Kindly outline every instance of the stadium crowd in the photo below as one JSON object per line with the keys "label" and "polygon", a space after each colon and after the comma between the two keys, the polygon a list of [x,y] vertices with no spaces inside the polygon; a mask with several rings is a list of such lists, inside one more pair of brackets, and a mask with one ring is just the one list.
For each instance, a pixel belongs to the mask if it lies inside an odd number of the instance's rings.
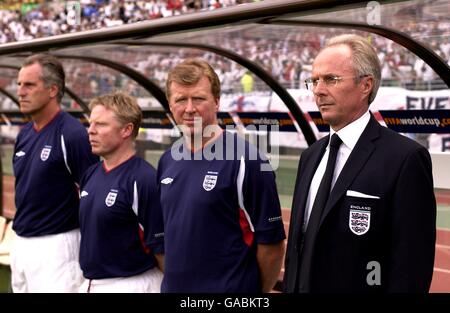
{"label": "stadium crowd", "polygon": [[26,12],[22,12],[18,10],[0,10],[0,43],[18,41],[80,31],[115,26],[152,19],[177,15],[203,10],[209,10],[252,2],[256,0],[153,0],[149,1],[119,0],[79,0],[80,6],[69,7],[68,3],[75,1],[66,1],[47,3],[45,2]]}

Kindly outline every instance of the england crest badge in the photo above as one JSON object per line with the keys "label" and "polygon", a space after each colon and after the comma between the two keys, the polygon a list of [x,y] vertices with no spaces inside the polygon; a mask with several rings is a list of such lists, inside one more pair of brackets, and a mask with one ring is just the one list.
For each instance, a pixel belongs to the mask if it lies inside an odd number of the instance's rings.
{"label": "england crest badge", "polygon": [[204,190],[209,191],[211,191],[216,185],[218,177],[217,172],[209,172],[208,170],[208,174],[204,176],[203,186]]}
{"label": "england crest badge", "polygon": [[109,207],[111,207],[115,202],[117,197],[118,191],[116,190],[111,189],[111,190],[108,194],[105,200],[105,204]]}
{"label": "england crest badge", "polygon": [[349,227],[352,232],[357,235],[362,235],[366,233],[367,233],[370,228],[370,224],[371,212],[367,210],[358,210],[350,209],[349,223]]}
{"label": "england crest badge", "polygon": [[42,161],[46,161],[49,157],[51,152],[52,146],[44,146],[44,147],[41,152],[40,157]]}

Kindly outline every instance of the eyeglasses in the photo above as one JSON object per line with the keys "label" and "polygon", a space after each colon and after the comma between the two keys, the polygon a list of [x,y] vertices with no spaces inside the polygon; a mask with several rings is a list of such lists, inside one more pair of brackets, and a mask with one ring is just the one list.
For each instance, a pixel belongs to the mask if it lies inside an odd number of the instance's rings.
{"label": "eyeglasses", "polygon": [[309,78],[305,80],[305,85],[308,90],[312,90],[317,87],[318,83],[320,82],[324,83],[326,87],[334,87],[342,80],[348,78],[353,78],[357,77],[359,78],[364,77],[369,75],[364,75],[356,76],[358,75],[350,76],[345,76],[345,77],[333,75],[327,75],[321,78]]}

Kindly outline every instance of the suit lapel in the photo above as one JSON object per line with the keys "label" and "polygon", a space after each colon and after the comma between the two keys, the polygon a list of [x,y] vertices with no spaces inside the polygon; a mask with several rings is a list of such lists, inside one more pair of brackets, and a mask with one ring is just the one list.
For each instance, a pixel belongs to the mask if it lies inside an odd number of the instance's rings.
{"label": "suit lapel", "polygon": [[350,185],[366,163],[375,148],[374,144],[372,141],[379,137],[379,128],[382,127],[371,114],[370,120],[350,155],[335,184],[331,192],[330,197],[324,209],[319,226],[319,228],[323,221],[340,198],[343,196]]}
{"label": "suit lapel", "polygon": [[297,182],[296,194],[294,198],[293,208],[293,212],[296,212],[295,220],[296,230],[294,238],[298,238],[299,234],[300,234],[303,222],[306,203],[308,195],[311,182],[315,172],[322,158],[326,148],[329,140],[329,135],[317,143],[317,147],[311,151],[309,158],[302,163],[304,173],[298,177],[302,179]]}

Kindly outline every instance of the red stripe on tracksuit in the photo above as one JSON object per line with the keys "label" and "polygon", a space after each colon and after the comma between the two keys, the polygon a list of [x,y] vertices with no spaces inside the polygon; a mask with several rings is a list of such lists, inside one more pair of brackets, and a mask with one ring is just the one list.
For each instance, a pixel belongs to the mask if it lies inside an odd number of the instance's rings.
{"label": "red stripe on tracksuit", "polygon": [[250,225],[247,219],[243,210],[241,208],[240,211],[240,219],[239,221],[241,229],[243,233],[243,239],[247,246],[252,246],[254,239],[254,234],[251,230]]}
{"label": "red stripe on tracksuit", "polygon": [[146,246],[144,238],[144,232],[142,228],[140,226],[139,228],[139,237],[141,242],[142,248],[143,246],[144,251],[146,254],[150,254],[151,252],[150,248],[147,246]]}

